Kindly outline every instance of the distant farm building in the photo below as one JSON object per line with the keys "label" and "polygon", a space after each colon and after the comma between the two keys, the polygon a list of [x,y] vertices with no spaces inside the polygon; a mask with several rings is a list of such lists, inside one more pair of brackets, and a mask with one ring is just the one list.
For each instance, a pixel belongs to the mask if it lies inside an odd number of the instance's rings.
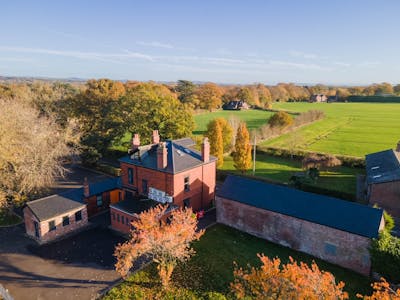
{"label": "distant farm building", "polygon": [[311,255],[327,261],[355,271],[369,276],[371,265],[369,250],[371,239],[378,237],[378,232],[384,228],[383,210],[351,202],[306,192],[236,176],[229,176],[216,194],[217,222],[227,225],[248,233]]}
{"label": "distant farm building", "polygon": [[400,218],[400,141],[395,150],[391,149],[366,155],[366,174],[367,198],[370,204],[375,204],[384,209],[395,218]]}
{"label": "distant farm building", "polygon": [[322,94],[313,94],[312,96],[311,94],[309,101],[310,103],[319,102],[326,102],[328,98],[326,95]]}
{"label": "distant farm building", "polygon": [[222,106],[223,110],[234,110],[249,109],[249,105],[245,102],[242,100],[233,100],[227,103],[226,103]]}

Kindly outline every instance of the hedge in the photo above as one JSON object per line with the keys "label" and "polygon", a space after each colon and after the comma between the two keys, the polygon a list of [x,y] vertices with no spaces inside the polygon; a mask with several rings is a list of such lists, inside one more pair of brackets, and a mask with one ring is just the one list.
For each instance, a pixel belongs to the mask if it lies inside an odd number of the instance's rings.
{"label": "hedge", "polygon": [[[297,160],[301,160],[305,157],[311,154],[324,155],[328,155],[325,153],[319,153],[301,150],[294,150],[292,151],[288,149],[262,146],[257,146],[256,150],[257,154],[264,154],[272,156],[280,157],[285,158],[293,158]],[[365,168],[365,159],[357,157],[338,155],[334,156],[340,160],[341,160],[343,166],[355,168]]]}
{"label": "hedge", "polygon": [[363,103],[400,103],[400,97],[396,96],[349,96],[347,99],[348,102]]}

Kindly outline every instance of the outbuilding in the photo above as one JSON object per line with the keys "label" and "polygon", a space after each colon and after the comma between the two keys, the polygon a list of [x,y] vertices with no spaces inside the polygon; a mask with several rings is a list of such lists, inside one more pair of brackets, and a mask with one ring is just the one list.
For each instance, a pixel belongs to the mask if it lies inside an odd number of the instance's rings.
{"label": "outbuilding", "polygon": [[217,222],[230,226],[242,231],[314,256],[327,261],[366,275],[370,273],[371,263],[369,249],[372,238],[376,238],[380,230],[384,228],[383,210],[343,200],[305,192],[283,186],[269,184],[264,182],[236,176],[228,176],[221,188],[217,192],[216,201]]}
{"label": "outbuilding", "polygon": [[41,243],[45,243],[58,238],[81,228],[82,228],[88,224],[88,216],[86,206],[86,204],[78,202],[71,198],[71,193],[67,193],[62,195],[58,194],[28,202],[24,210],[24,216],[26,231],[27,234]]}

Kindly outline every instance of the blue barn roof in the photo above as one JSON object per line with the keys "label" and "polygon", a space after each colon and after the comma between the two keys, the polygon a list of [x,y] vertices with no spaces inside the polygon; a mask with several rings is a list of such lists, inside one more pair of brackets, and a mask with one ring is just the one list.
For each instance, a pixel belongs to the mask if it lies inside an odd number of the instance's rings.
{"label": "blue barn roof", "polygon": [[217,192],[217,196],[235,201],[252,206],[312,222],[370,238],[374,238],[378,236],[383,210],[343,200],[302,191],[282,186],[274,185],[259,181],[237,176],[228,176],[223,185]]}

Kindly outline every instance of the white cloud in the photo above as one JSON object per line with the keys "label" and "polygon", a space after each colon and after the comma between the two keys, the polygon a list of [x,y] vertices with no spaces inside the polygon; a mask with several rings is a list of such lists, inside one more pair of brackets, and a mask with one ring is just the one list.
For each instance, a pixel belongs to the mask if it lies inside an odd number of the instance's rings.
{"label": "white cloud", "polygon": [[289,51],[289,54],[294,57],[300,57],[306,59],[316,59],[321,58],[317,55],[312,53],[305,53],[300,51],[292,50],[293,51]]}
{"label": "white cloud", "polygon": [[136,44],[143,46],[150,47],[160,48],[169,49],[174,49],[175,47],[173,45],[165,43],[158,42],[156,41],[148,42],[142,41],[138,41]]}
{"label": "white cloud", "polygon": [[269,63],[274,66],[280,66],[298,69],[311,70],[327,70],[330,68],[325,68],[319,65],[315,64],[309,64],[299,63],[286,61],[282,61],[272,60],[274,61],[270,61]]}

